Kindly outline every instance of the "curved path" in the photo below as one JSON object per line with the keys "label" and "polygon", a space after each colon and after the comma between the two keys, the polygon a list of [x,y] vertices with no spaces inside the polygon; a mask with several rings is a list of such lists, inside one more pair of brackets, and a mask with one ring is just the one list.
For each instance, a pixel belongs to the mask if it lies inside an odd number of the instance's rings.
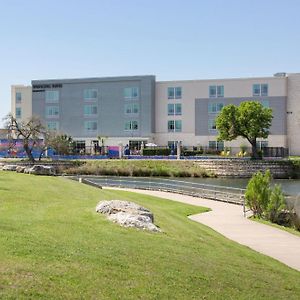
{"label": "curved path", "polygon": [[[271,226],[252,221],[244,217],[241,206],[211,200],[207,200],[190,196],[166,192],[145,190],[130,189],[119,189],[122,190],[150,195],[198,206],[208,207],[212,211],[190,216],[190,219],[208,226],[220,233],[226,237],[241,244],[249,247],[261,253],[269,256],[299,271],[300,271],[300,237],[297,236]],[[105,189],[118,189],[120,188],[114,188],[102,187]]]}

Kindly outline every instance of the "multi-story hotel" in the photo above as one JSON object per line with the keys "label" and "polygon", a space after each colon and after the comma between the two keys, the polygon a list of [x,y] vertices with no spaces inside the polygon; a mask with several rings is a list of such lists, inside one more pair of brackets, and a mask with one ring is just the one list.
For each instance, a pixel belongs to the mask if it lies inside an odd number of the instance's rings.
{"label": "multi-story hotel", "polygon": [[[12,96],[11,101],[12,113],[16,118],[25,120],[33,115],[39,116],[48,128],[71,135],[78,144],[90,146],[97,142],[99,137],[105,137],[105,145],[111,145],[126,144],[137,145],[150,142],[163,146],[169,145],[181,141],[184,146],[195,146],[224,147],[224,142],[217,142],[217,132],[215,124],[215,119],[223,107],[231,103],[236,105],[246,100],[260,101],[264,106],[272,108],[274,116],[268,139],[258,141],[264,146],[289,148],[291,155],[300,155],[300,73],[294,74],[278,73],[271,77],[201,80],[163,81],[156,81],[154,76],[141,76],[52,80],[33,80],[31,86],[24,86],[16,85],[12,86]],[[231,142],[225,142],[225,146],[232,147],[238,147],[242,144],[247,145],[247,140],[238,139]]]}

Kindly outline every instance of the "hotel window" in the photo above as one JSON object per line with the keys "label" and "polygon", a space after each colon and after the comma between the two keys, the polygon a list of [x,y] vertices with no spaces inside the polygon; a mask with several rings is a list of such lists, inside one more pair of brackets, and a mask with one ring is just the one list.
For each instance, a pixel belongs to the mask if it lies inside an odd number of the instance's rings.
{"label": "hotel window", "polygon": [[134,114],[138,114],[139,112],[139,104],[137,103],[129,103],[125,105],[125,114],[130,114],[128,115]]}
{"label": "hotel window", "polygon": [[20,107],[16,107],[16,118],[21,118],[21,114],[23,114],[21,112],[21,108]]}
{"label": "hotel window", "polygon": [[168,132],[181,132],[182,130],[182,121],[180,120],[169,120],[168,123]]}
{"label": "hotel window", "polygon": [[208,106],[208,112],[211,113],[219,113],[222,109],[224,106],[224,104],[222,103],[209,103]]}
{"label": "hotel window", "polygon": [[84,124],[84,128],[86,132],[93,132],[97,131],[97,121],[85,121]]}
{"label": "hotel window", "polygon": [[223,151],[224,149],[224,141],[209,141],[209,149],[218,150]]}
{"label": "hotel window", "polygon": [[208,122],[208,128],[210,131],[214,131],[218,129],[216,127],[216,123],[215,119],[209,119]]}
{"label": "hotel window", "polygon": [[268,84],[253,84],[253,96],[268,96]]}
{"label": "hotel window", "polygon": [[22,101],[22,94],[20,92],[16,92],[16,103],[21,103]]}
{"label": "hotel window", "polygon": [[49,118],[53,117],[56,118],[54,117],[59,117],[59,107],[57,106],[46,106],[46,117],[51,117]]}
{"label": "hotel window", "polygon": [[137,87],[126,87],[128,88],[124,88],[124,98],[128,100],[137,100],[139,97],[139,88]]}
{"label": "hotel window", "polygon": [[261,84],[261,96],[268,96],[268,84]]}
{"label": "hotel window", "polygon": [[98,97],[98,90],[96,89],[84,89],[83,96],[84,96],[84,100],[96,100]]}
{"label": "hotel window", "polygon": [[268,147],[268,141],[257,141],[256,144],[257,148],[262,149]]}
{"label": "hotel window", "polygon": [[177,103],[178,104],[168,104],[168,115],[181,115],[182,113],[182,108],[181,104]]}
{"label": "hotel window", "polygon": [[224,97],[224,86],[222,85],[211,85],[213,86],[209,86],[209,97],[212,98],[220,97]]}
{"label": "hotel window", "polygon": [[97,115],[98,111],[98,107],[95,105],[84,105],[84,115],[87,116],[92,116]]}
{"label": "hotel window", "polygon": [[126,121],[125,124],[125,128],[124,126],[125,131],[134,131],[138,130],[138,121],[134,120],[130,120],[132,121]]}
{"label": "hotel window", "polygon": [[50,130],[57,131],[59,128],[59,122],[55,121],[49,121],[51,122],[47,122],[47,129]]}
{"label": "hotel window", "polygon": [[55,103],[59,102],[59,91],[46,91],[45,94],[45,99],[46,103],[51,103],[55,102]]}
{"label": "hotel window", "polygon": [[261,103],[262,104],[264,108],[269,108],[270,107],[269,104],[269,100],[262,100]]}
{"label": "hotel window", "polygon": [[181,99],[182,97],[182,88],[180,87],[169,87],[168,90],[168,99]]}

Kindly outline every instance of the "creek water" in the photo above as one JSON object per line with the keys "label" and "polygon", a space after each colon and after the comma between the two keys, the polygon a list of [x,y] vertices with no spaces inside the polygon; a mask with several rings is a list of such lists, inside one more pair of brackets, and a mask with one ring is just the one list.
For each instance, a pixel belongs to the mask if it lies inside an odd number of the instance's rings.
{"label": "creek water", "polygon": [[[249,180],[250,179],[222,178],[184,178],[152,177],[129,177],[97,176],[93,176],[88,179],[96,183],[105,183],[105,179],[109,182],[121,180],[125,184],[129,186],[134,185],[145,186],[150,180],[153,186],[157,183],[158,187],[163,185],[167,186],[168,185],[174,187],[179,186],[192,189],[198,186],[192,184],[202,184],[223,187],[240,188],[245,189]],[[300,196],[300,179],[276,179],[272,181],[272,184],[280,184],[284,193],[288,195],[295,196]],[[184,182],[188,183],[185,186]]]}
{"label": "creek water", "polygon": [[[181,181],[193,182],[205,184],[209,184],[229,187],[244,188],[246,188],[249,179],[229,178],[182,178]],[[274,179],[271,184],[280,184],[285,194],[296,196],[300,194],[300,179]]]}

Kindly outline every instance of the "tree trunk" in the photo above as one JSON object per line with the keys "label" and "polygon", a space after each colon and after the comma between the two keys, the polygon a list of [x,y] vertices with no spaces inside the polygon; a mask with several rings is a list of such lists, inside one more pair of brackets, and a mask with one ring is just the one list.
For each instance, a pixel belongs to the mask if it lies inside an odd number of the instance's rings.
{"label": "tree trunk", "polygon": [[26,142],[24,145],[24,149],[27,155],[30,162],[34,163],[35,161],[35,160],[32,154],[32,148],[31,150],[29,146]]}
{"label": "tree trunk", "polygon": [[41,161],[43,155],[46,151],[46,149],[42,149],[39,156],[39,161]]}
{"label": "tree trunk", "polygon": [[256,142],[256,138],[255,140],[251,140],[252,152],[252,158],[255,159],[261,159],[261,158],[258,152]]}

